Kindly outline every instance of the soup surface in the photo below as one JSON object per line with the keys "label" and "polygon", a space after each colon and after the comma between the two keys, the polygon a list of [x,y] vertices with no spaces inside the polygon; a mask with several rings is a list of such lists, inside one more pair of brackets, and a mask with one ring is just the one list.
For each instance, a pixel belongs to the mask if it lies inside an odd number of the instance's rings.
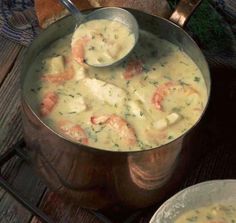
{"label": "soup surface", "polygon": [[68,139],[101,149],[120,151],[141,150],[152,148],[168,143],[181,135],[194,125],[201,115],[206,104],[207,96],[206,86],[201,72],[194,62],[182,51],[176,46],[145,31],[140,31],[139,41],[134,50],[125,61],[118,65],[112,67],[98,68],[88,66],[75,60],[71,52],[71,34],[58,40],[42,51],[30,68],[24,88],[26,97],[36,114],[51,128]]}
{"label": "soup surface", "polygon": [[82,24],[77,28],[72,37],[72,41],[71,45],[73,54],[78,63],[86,62],[90,65],[102,65],[111,64],[127,55],[130,51],[134,45],[135,41],[134,35],[130,31],[127,26],[117,21],[113,21],[101,19],[102,20],[93,20]]}
{"label": "soup surface", "polygon": [[230,205],[224,205],[217,204],[209,206],[203,207],[189,211],[180,216],[174,223],[235,223],[236,221],[236,206]]}

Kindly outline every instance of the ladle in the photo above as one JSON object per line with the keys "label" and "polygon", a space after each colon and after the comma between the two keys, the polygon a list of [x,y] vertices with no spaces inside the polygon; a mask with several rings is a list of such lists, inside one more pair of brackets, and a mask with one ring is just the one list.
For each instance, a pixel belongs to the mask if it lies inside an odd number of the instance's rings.
{"label": "ladle", "polygon": [[133,45],[127,53],[121,58],[114,60],[110,63],[104,63],[106,64],[101,63],[97,64],[87,64],[89,65],[97,67],[104,67],[113,65],[118,63],[125,59],[132,50],[136,44],[138,39],[139,34],[139,30],[137,22],[135,18],[131,13],[124,9],[116,7],[107,7],[95,10],[95,11],[86,15],[82,14],[78,8],[69,0],[60,0],[60,1],[70,12],[76,19],[76,21],[77,27],[83,23],[93,20],[105,19],[108,20],[117,21],[127,26],[130,31],[130,33],[134,35],[135,40]]}

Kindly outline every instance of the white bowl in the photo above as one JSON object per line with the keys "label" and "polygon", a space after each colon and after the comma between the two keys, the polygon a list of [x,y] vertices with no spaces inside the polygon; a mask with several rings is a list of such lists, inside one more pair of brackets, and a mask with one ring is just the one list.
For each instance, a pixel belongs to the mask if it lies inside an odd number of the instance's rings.
{"label": "white bowl", "polygon": [[236,205],[236,180],[211,180],[213,181],[208,181],[191,186],[179,192],[164,203],[160,207],[155,213],[151,219],[149,223],[173,223],[176,219],[178,217],[183,213],[190,210],[204,206],[210,205],[214,203],[223,203],[227,205],[231,204],[232,205]]}

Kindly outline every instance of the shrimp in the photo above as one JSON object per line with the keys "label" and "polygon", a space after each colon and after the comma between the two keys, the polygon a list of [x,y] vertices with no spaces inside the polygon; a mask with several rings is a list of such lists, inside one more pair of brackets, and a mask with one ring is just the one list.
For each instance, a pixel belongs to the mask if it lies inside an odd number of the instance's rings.
{"label": "shrimp", "polygon": [[90,38],[87,36],[85,36],[81,38],[76,40],[73,44],[72,42],[72,55],[75,60],[81,65],[84,65],[85,55],[85,48],[86,44],[90,41]]}
{"label": "shrimp", "polygon": [[91,120],[92,124],[105,124],[122,138],[126,143],[127,144],[131,146],[135,144],[136,144],[136,137],[134,129],[131,127],[129,125],[126,120],[125,120],[119,116],[112,114],[114,115],[106,116],[107,115],[102,116],[94,117],[96,116],[91,117]]}
{"label": "shrimp", "polygon": [[84,130],[78,124],[74,124],[68,121],[64,121],[64,120],[59,122],[59,125],[60,131],[61,129],[63,133],[71,138],[84,144],[88,144],[88,139]]}
{"label": "shrimp", "polygon": [[183,93],[187,96],[194,94],[200,95],[199,94],[199,92],[191,86],[185,85],[183,86],[179,84],[172,82],[168,82],[159,86],[156,90],[152,98],[152,102],[154,105],[158,110],[162,110],[162,103],[165,97],[166,96],[171,92],[171,88],[173,90],[178,90],[178,92],[182,92]]}
{"label": "shrimp", "polygon": [[160,131],[153,130],[149,129],[145,129],[145,131],[146,137],[149,143],[158,144],[159,144],[168,137],[166,129],[164,129]]}
{"label": "shrimp", "polygon": [[168,82],[160,86],[156,89],[156,91],[153,96],[152,101],[152,102],[154,105],[158,110],[162,110],[162,108],[161,104],[164,99],[164,98],[167,94],[169,89],[174,86],[174,83],[170,82]]}
{"label": "shrimp", "polygon": [[58,101],[58,95],[56,93],[52,92],[48,92],[43,98],[42,102],[40,106],[40,113],[42,116],[46,116],[49,115],[57,103]]}
{"label": "shrimp", "polygon": [[133,60],[128,63],[126,68],[123,74],[124,78],[127,80],[131,79],[134,76],[140,74],[143,70],[143,62],[140,60]]}
{"label": "shrimp", "polygon": [[46,81],[50,83],[61,84],[63,84],[65,81],[70,80],[74,77],[74,72],[75,74],[73,67],[71,66],[69,66],[65,71],[60,73],[54,74],[46,74],[41,77],[41,80]]}
{"label": "shrimp", "polygon": [[103,116],[97,116],[99,117],[93,116],[92,116],[90,120],[92,124],[97,124],[95,125],[100,124],[104,124],[109,118],[109,116],[105,115],[101,115]]}

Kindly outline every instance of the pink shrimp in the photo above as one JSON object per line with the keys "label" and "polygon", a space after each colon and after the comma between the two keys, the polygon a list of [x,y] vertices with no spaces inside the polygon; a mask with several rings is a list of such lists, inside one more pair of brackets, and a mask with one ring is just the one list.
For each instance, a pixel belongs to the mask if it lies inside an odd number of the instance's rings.
{"label": "pink shrimp", "polygon": [[169,94],[171,89],[177,89],[177,87],[179,91],[187,95],[187,96],[195,93],[198,94],[199,94],[199,92],[191,86],[185,85],[183,86],[179,84],[172,82],[168,82],[159,86],[156,90],[152,98],[152,102],[154,105],[158,110],[162,110],[162,105],[161,105],[166,95],[167,96]]}
{"label": "pink shrimp", "polygon": [[100,124],[104,124],[109,118],[109,116],[105,115],[101,115],[103,116],[92,116],[91,119],[90,118],[92,124],[97,124],[95,125]]}
{"label": "pink shrimp", "polygon": [[158,110],[162,110],[162,108],[161,104],[164,98],[167,94],[169,89],[174,86],[174,83],[172,82],[168,82],[158,87],[155,92],[152,99],[152,102],[154,105]]}
{"label": "pink shrimp", "polygon": [[167,139],[168,135],[166,129],[159,131],[147,129],[145,129],[145,134],[147,138],[150,142],[152,142],[156,144],[158,144],[162,142]]}
{"label": "pink shrimp", "polygon": [[72,46],[72,55],[73,57],[79,64],[84,65],[85,53],[85,48],[86,44],[90,41],[90,38],[87,36],[86,36],[82,37],[82,38],[75,41]]}
{"label": "pink shrimp", "polygon": [[105,116],[101,116],[95,117],[96,116],[91,117],[91,122],[94,124],[105,124],[114,131],[122,137],[122,139],[125,139],[125,142],[129,145],[134,145],[136,142],[136,137],[134,129],[131,127],[129,125],[126,120],[125,120],[119,116],[112,114],[114,115],[109,116],[103,115]]}
{"label": "pink shrimp", "polygon": [[140,74],[143,70],[143,62],[140,60],[133,60],[128,63],[126,68],[123,74],[124,78],[127,80],[131,79],[134,76]]}
{"label": "pink shrimp", "polygon": [[72,66],[69,66],[64,72],[53,74],[46,74],[41,77],[42,80],[45,81],[52,83],[59,84],[61,84],[68,80],[72,79],[74,76],[74,70]]}
{"label": "pink shrimp", "polygon": [[74,124],[68,121],[64,121],[64,120],[59,122],[59,127],[63,132],[63,133],[71,138],[84,144],[88,144],[88,139],[84,130],[78,124]]}
{"label": "pink shrimp", "polygon": [[40,106],[40,113],[42,116],[46,116],[50,114],[56,104],[57,104],[58,100],[58,95],[56,93],[52,92],[48,92],[43,98],[42,102]]}

